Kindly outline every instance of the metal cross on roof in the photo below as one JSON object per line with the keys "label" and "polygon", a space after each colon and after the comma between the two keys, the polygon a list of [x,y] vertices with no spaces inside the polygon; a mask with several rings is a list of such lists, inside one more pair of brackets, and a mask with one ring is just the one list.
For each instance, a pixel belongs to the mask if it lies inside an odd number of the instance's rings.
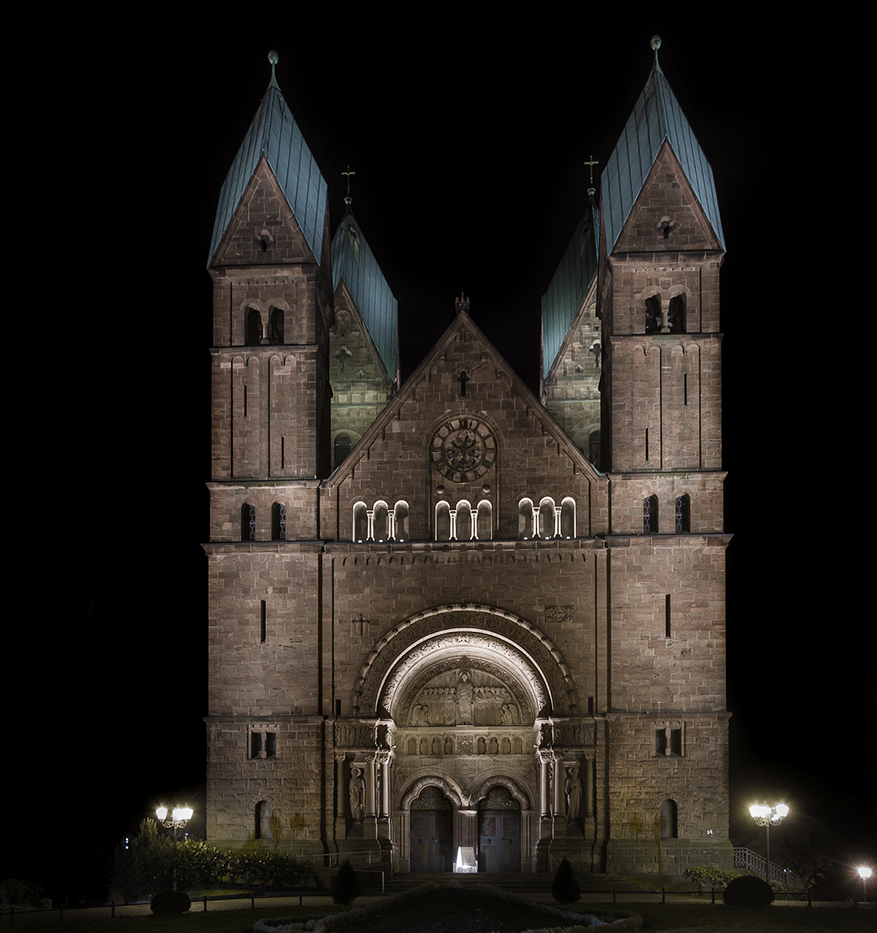
{"label": "metal cross on roof", "polygon": [[589,185],[592,187],[593,185],[593,167],[598,164],[599,164],[598,160],[594,160],[591,154],[590,160],[583,163],[584,165],[589,167],[590,177]]}

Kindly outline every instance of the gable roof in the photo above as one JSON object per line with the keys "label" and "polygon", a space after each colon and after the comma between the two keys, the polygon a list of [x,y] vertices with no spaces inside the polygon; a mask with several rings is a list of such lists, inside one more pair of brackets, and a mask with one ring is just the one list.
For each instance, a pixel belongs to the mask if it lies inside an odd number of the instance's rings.
{"label": "gable roof", "polygon": [[273,78],[222,185],[207,265],[212,261],[221,239],[259,162],[260,157],[264,155],[281,188],[317,262],[321,263],[322,243],[327,201],[327,185],[277,85]]}
{"label": "gable roof", "polygon": [[599,228],[599,213],[592,199],[568,245],[548,288],[542,298],[542,375],[548,374],[558,354],[587,293],[597,270],[597,243],[596,232]]}
{"label": "gable roof", "polygon": [[504,359],[476,325],[466,311],[460,310],[447,330],[424,359],[357,442],[347,457],[324,482],[336,485],[344,481],[355,468],[363,455],[383,433],[388,423],[399,417],[399,411],[415,394],[418,386],[428,375],[431,369],[443,359],[449,346],[459,339],[461,332],[466,331],[474,340],[460,341],[473,348],[477,345],[479,354],[485,354],[508,381],[511,389],[525,404],[534,417],[541,423],[544,433],[551,436],[559,450],[563,450],[582,472],[586,473],[595,481],[605,481],[605,477],[589,461],[551,415]]}
{"label": "gable roof", "polygon": [[637,199],[664,140],[668,140],[703,210],[723,248],[724,239],[712,170],[660,67],[656,63],[601,176],[602,192],[601,205],[606,234],[606,250],[611,252]]}
{"label": "gable roof", "polygon": [[342,279],[355,303],[372,340],[377,348],[383,362],[391,376],[396,376],[397,364],[398,304],[352,213],[349,209],[345,214],[331,244],[333,292]]}

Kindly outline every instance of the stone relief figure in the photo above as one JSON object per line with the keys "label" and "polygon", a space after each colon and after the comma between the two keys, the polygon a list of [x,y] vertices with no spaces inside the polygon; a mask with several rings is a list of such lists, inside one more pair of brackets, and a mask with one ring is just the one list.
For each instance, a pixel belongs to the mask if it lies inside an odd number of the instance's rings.
{"label": "stone relief figure", "polygon": [[354,821],[361,821],[363,812],[363,802],[364,784],[361,769],[353,768],[349,782],[349,800],[351,816]]}
{"label": "stone relief figure", "polygon": [[461,724],[473,724],[474,700],[474,689],[471,680],[471,676],[469,670],[463,670],[460,673],[456,691],[457,711],[457,722]]}
{"label": "stone relief figure", "polygon": [[581,804],[581,783],[579,773],[579,768],[576,766],[572,766],[568,768],[564,788],[567,804],[567,820],[572,821],[577,820],[580,814]]}
{"label": "stone relief figure", "polygon": [[425,704],[418,704],[414,706],[412,713],[412,724],[416,726],[426,726],[430,725],[429,718],[429,705]]}

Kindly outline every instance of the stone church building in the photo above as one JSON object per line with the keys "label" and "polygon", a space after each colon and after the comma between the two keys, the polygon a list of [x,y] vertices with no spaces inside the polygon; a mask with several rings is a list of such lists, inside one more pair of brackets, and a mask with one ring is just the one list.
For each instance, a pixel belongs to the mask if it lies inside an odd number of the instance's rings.
{"label": "stone church building", "polygon": [[480,871],[548,871],[565,855],[585,871],[679,873],[689,864],[731,865],[728,831],[728,715],[725,697],[725,612],[719,279],[724,243],[711,170],[657,60],[543,300],[541,398],[531,393],[473,322],[462,295],[451,327],[403,385],[398,379],[396,299],[349,207],[332,237],[325,181],[273,77],[222,188],[208,262],[214,285],[209,567],[208,839],[228,847],[256,839],[300,853],[381,849],[399,872],[450,871],[458,848],[473,848]]}

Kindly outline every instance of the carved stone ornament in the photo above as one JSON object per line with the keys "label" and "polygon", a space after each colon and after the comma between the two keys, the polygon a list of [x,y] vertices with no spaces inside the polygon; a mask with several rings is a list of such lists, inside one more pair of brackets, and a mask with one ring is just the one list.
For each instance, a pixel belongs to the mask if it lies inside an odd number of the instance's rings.
{"label": "carved stone ornament", "polygon": [[[437,607],[424,611],[395,626],[373,648],[360,671],[353,700],[356,708],[391,718],[390,708],[407,697],[415,698],[417,689],[441,671],[423,651],[427,644],[438,646],[433,636],[444,636],[442,658],[448,669],[463,669],[462,658],[466,656],[469,669],[492,673],[507,686],[520,711],[522,721],[553,711],[563,715],[578,701],[569,670],[558,650],[548,637],[524,619],[494,607],[467,605]],[[410,713],[406,719],[397,707],[391,716],[398,722],[411,722]],[[403,696],[399,691],[401,680],[411,677]]]}

